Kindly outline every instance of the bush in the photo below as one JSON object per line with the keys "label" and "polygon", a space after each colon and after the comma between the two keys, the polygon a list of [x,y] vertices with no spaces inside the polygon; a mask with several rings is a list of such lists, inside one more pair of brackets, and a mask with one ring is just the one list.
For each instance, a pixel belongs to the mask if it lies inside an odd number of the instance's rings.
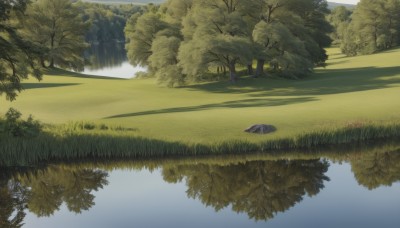
{"label": "bush", "polygon": [[5,119],[0,120],[0,131],[1,131],[11,136],[16,137],[32,137],[37,136],[40,132],[42,128],[42,127],[39,121],[32,119],[34,118],[30,115],[27,120],[22,120],[21,118],[22,114],[17,110],[10,108],[6,114],[5,115]]}

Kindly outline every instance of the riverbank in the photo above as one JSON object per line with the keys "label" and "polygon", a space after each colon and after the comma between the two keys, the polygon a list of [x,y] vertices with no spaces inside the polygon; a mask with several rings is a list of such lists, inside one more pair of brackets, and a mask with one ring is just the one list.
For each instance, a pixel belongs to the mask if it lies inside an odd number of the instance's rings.
{"label": "riverbank", "polygon": [[[74,154],[78,157],[102,154],[112,157],[128,153],[132,156],[180,155],[208,153],[244,153],[282,148],[306,147],[340,143],[359,142],[384,137],[395,138],[399,136],[400,106],[397,100],[400,95],[400,67],[397,62],[400,57],[400,49],[394,49],[386,52],[368,56],[346,57],[338,53],[338,49],[330,49],[329,53],[331,57],[326,68],[317,69],[313,75],[303,80],[292,81],[275,78],[243,78],[233,85],[225,81],[190,85],[185,87],[172,89],[157,85],[154,79],[140,79],[126,80],[88,76],[59,70],[48,72],[41,83],[31,80],[24,82],[25,91],[19,96],[16,102],[3,102],[0,108],[0,113],[4,113],[12,106],[27,115],[32,113],[36,119],[56,127],[50,127],[36,139],[3,139],[0,148],[3,153],[17,152],[24,156],[37,147],[50,157],[57,157],[57,153],[66,155],[67,151],[59,148],[74,148],[69,154]],[[62,133],[64,127],[81,121],[97,125],[120,126],[128,131],[102,130]],[[256,135],[243,132],[248,126],[261,123],[274,125],[278,131],[267,135]],[[78,144],[80,148],[75,148],[72,143]]]}

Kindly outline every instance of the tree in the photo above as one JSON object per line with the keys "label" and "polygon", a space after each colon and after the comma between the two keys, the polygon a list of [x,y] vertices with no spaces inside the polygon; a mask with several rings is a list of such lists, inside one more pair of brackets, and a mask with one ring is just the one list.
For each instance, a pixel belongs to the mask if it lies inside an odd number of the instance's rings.
{"label": "tree", "polygon": [[167,28],[168,28],[168,24],[161,20],[161,16],[159,14],[152,12],[147,12],[142,15],[138,14],[134,14],[128,21],[125,30],[125,34],[127,41],[126,47],[128,54],[128,58],[132,65],[136,65],[149,66],[149,58],[152,54],[151,47],[157,33]]}
{"label": "tree", "polygon": [[216,2],[212,0],[202,0],[195,2],[190,14],[187,15],[186,23],[184,24],[183,33],[185,36],[185,41],[183,42],[178,55],[179,64],[182,68],[183,73],[193,77],[197,77],[205,72],[212,66],[224,66],[229,70],[231,82],[236,80],[236,65],[239,63],[246,64],[252,60],[251,43],[247,28],[247,24],[244,18],[243,13],[246,8],[247,2],[237,0],[231,1],[220,1]]}
{"label": "tree", "polygon": [[27,78],[29,74],[40,80],[41,78],[41,71],[34,60],[37,55],[41,54],[40,48],[25,39],[18,32],[20,16],[25,10],[30,0],[4,0],[0,2],[0,95],[6,94],[6,100],[15,100],[18,92],[22,91],[21,80],[22,80]]}
{"label": "tree", "polygon": [[339,6],[335,8],[334,8],[330,14],[328,15],[328,19],[329,23],[333,26],[334,29],[332,33],[331,32],[331,37],[334,43],[336,44],[340,44],[344,38],[345,36],[346,30],[351,20],[351,17],[352,11],[348,10],[345,6]]}
{"label": "tree", "polygon": [[85,34],[90,24],[84,23],[77,7],[69,0],[38,0],[28,7],[27,14],[25,22],[24,35],[38,45],[46,50],[45,54],[40,57],[41,65],[47,67],[53,67],[56,65],[62,68],[71,69],[78,71],[82,71],[84,66],[84,59],[83,52],[88,45],[85,42]]}
{"label": "tree", "polygon": [[[325,17],[328,12],[326,0],[251,0],[247,1],[239,0],[169,0],[157,10],[150,10],[142,15],[133,15],[125,30],[129,41],[127,47],[129,58],[133,64],[149,65],[151,72],[163,81],[169,81],[169,85],[201,80],[206,75],[228,70],[231,81],[235,81],[237,77],[236,69],[238,65],[247,67],[249,75],[253,74],[253,61],[257,59],[257,68],[255,76],[259,76],[263,74],[265,63],[269,63],[271,71],[285,77],[296,78],[306,75],[312,70],[314,66],[323,65],[327,57],[324,48],[329,45],[331,41],[327,34],[331,28]],[[167,61],[160,61],[164,57]]]}
{"label": "tree", "polygon": [[331,27],[325,20],[325,16],[328,11],[326,1],[318,0],[260,0],[263,7],[258,22],[254,27],[253,34],[253,38],[255,42],[255,55],[257,59],[257,68],[255,76],[259,76],[263,74],[264,70],[264,65],[267,61],[270,66],[270,70],[282,76],[292,78],[297,78],[308,74],[315,65],[323,65],[327,58],[324,48],[330,45],[330,40],[326,33],[330,31]]}
{"label": "tree", "polygon": [[352,20],[348,27],[345,37],[342,44],[342,52],[348,55],[369,54],[390,48],[399,44],[400,36],[399,37],[400,29],[400,0],[362,0],[357,6],[352,16]]}

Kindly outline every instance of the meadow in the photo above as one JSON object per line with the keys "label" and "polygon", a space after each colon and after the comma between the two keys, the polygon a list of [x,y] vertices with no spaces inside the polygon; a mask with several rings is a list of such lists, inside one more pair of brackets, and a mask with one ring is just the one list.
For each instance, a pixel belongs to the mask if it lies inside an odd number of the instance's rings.
{"label": "meadow", "polygon": [[[325,68],[317,68],[310,77],[300,80],[288,80],[272,77],[254,79],[249,77],[242,77],[236,84],[225,81],[201,83],[178,88],[169,88],[157,84],[154,79],[134,79],[130,80],[96,77],[59,70],[48,71],[41,83],[31,79],[23,82],[25,89],[14,102],[6,102],[3,98],[0,113],[5,113],[10,107],[14,107],[26,115],[31,114],[43,123],[50,124],[45,130],[46,134],[61,138],[73,135],[77,137],[100,137],[96,142],[105,142],[107,137],[116,141],[101,150],[110,152],[119,139],[125,138],[127,142],[123,144],[127,151],[137,148],[129,139],[148,140],[143,151],[155,151],[152,145],[156,142],[174,145],[167,149],[159,145],[158,149],[164,155],[173,150],[178,145],[183,147],[174,154],[197,154],[190,150],[205,151],[209,153],[229,151],[247,152],[281,148],[310,147],[319,145],[347,143],[390,137],[398,137],[400,133],[400,105],[398,101],[400,94],[400,49],[394,49],[378,54],[353,57],[344,57],[337,48],[328,49],[330,57]],[[254,124],[272,124],[278,129],[275,133],[264,135],[244,133],[244,129]],[[75,128],[80,123],[90,123],[94,126],[109,126],[107,130],[101,128],[97,129]],[[35,140],[27,139],[27,149],[35,145]],[[93,151],[87,151],[88,154],[93,155]],[[10,149],[12,140],[8,140]],[[77,144],[84,145],[78,140]],[[90,146],[85,149],[90,150]]]}

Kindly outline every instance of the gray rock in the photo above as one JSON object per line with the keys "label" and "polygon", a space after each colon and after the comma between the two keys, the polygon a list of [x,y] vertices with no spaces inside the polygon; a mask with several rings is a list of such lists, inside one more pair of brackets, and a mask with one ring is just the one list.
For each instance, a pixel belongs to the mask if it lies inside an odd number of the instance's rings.
{"label": "gray rock", "polygon": [[244,131],[249,133],[262,134],[266,134],[274,132],[278,129],[272,125],[260,124],[255,124],[257,125],[253,125],[245,130]]}

